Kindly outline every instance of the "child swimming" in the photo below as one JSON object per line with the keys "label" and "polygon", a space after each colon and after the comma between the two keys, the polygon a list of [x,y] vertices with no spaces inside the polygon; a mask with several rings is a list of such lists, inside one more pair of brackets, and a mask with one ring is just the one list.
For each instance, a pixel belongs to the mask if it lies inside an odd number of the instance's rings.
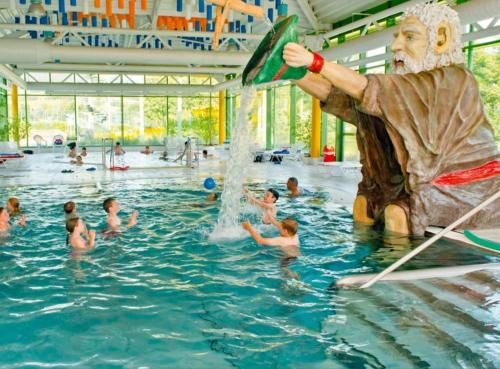
{"label": "child swimming", "polygon": [[10,216],[16,216],[20,214],[21,212],[20,206],[20,202],[18,198],[16,197],[11,197],[7,200],[6,205],[6,209]]}
{"label": "child swimming", "polygon": [[297,178],[293,177],[289,177],[287,181],[287,189],[290,191],[289,196],[290,197],[297,197],[302,195],[302,193],[299,189],[298,186],[298,182]]}
{"label": "child swimming", "polygon": [[74,217],[67,220],[66,224],[66,228],[68,232],[67,240],[67,244],[72,245],[73,249],[80,250],[86,250],[90,249],[94,247],[95,239],[95,231],[90,230],[87,235],[88,239],[86,241],[81,235],[82,233],[86,234],[85,226],[82,220],[78,217]]}
{"label": "child swimming", "polygon": [[300,255],[300,242],[298,236],[298,223],[293,219],[287,218],[282,221],[277,221],[274,217],[270,217],[269,219],[271,223],[277,227],[280,233],[280,237],[268,238],[262,237],[258,231],[254,229],[249,221],[244,222],[242,225],[245,230],[249,232],[252,237],[259,245],[274,246],[279,247],[284,254],[289,258],[292,257],[296,257]]}
{"label": "child swimming", "polygon": [[250,203],[259,206],[263,211],[262,222],[265,224],[271,224],[271,218],[276,217],[277,213],[277,209],[275,204],[279,198],[279,193],[275,190],[271,188],[266,191],[264,195],[263,200],[259,200],[255,197],[251,191],[246,188],[243,191],[247,198]]}
{"label": "child swimming", "polygon": [[[6,208],[2,207],[0,207],[0,232],[5,232],[9,231],[12,227],[9,222],[10,220],[10,216]],[[19,219],[18,224],[20,226],[25,226],[26,224],[26,220],[25,216],[21,216]]]}
{"label": "child swimming", "polygon": [[[103,203],[103,208],[106,212],[108,214],[107,219],[108,231],[115,232],[121,232],[121,220],[117,215],[120,210],[120,203],[114,198],[107,198]],[[128,223],[126,229],[132,227],[137,224],[137,218],[139,213],[137,211],[133,211],[131,215]]]}

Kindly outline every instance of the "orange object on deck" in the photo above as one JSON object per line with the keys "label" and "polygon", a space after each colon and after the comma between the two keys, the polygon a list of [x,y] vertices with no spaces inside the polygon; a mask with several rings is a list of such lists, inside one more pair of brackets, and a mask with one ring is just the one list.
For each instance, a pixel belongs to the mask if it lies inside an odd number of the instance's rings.
{"label": "orange object on deck", "polygon": [[141,0],[141,9],[143,10],[147,10],[147,0]]}
{"label": "orange object on deck", "polygon": [[135,18],[135,0],[129,0],[129,16],[133,18]]}
{"label": "orange object on deck", "polygon": [[123,9],[125,6],[125,1],[123,0],[118,0],[118,7],[119,9]]}
{"label": "orange object on deck", "polygon": [[99,0],[94,0],[94,7],[96,8],[100,8],[101,6],[101,1]]}

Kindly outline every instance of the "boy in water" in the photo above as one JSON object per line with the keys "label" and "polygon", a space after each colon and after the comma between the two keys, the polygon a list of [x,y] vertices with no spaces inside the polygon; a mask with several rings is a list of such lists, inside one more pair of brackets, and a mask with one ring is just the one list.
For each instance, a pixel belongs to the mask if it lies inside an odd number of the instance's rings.
{"label": "boy in water", "polygon": [[83,224],[84,230],[84,234],[88,236],[89,235],[85,224],[77,212],[77,207],[76,203],[72,201],[69,201],[64,204],[63,209],[64,207],[64,213],[66,222],[71,219],[78,218],[80,219]]}
{"label": "boy in water", "polygon": [[72,160],[71,159],[70,164],[79,165],[77,166],[82,166],[84,164],[83,161],[82,156],[78,155],[76,158],[76,160]]}
{"label": "boy in water", "polygon": [[[10,216],[8,212],[4,207],[0,207],[0,232],[6,232],[10,230],[12,226],[11,226],[9,222],[10,220]],[[26,225],[24,216],[20,216],[18,224],[20,226],[24,226]]]}
{"label": "boy in water", "polygon": [[293,177],[290,177],[287,181],[287,189],[290,191],[289,196],[290,197],[297,197],[301,195],[301,192],[298,187],[298,182],[297,178]]}
{"label": "boy in water", "polygon": [[259,206],[263,211],[262,222],[265,224],[272,224],[272,218],[276,217],[277,213],[276,203],[279,198],[279,193],[275,190],[271,188],[266,191],[264,195],[263,200],[260,200],[255,197],[252,192],[245,188],[244,193],[250,203]]}
{"label": "boy in water", "polygon": [[298,230],[298,223],[294,220],[290,218],[287,218],[282,221],[277,221],[274,217],[270,217],[269,219],[271,223],[277,227],[280,233],[280,237],[268,238],[262,237],[258,231],[254,229],[249,221],[244,222],[242,225],[245,230],[249,232],[252,237],[259,245],[274,246],[279,247],[287,258],[294,258],[300,256],[300,244],[297,232]]}
{"label": "boy in water", "polygon": [[87,149],[86,147],[82,147],[80,154],[81,157],[86,157],[87,155]]}
{"label": "boy in water", "polygon": [[[103,203],[103,207],[107,214],[108,214],[107,218],[108,230],[115,232],[120,232],[121,220],[117,215],[120,210],[120,203],[114,198],[107,198]],[[137,224],[137,219],[138,213],[137,211],[133,211],[130,217],[129,222],[126,227],[128,228],[132,227]]]}
{"label": "boy in water", "polygon": [[153,154],[154,151],[149,147],[151,146],[146,145],[144,150],[141,151],[142,154],[148,155]]}
{"label": "boy in water", "polygon": [[[82,220],[78,217],[74,217],[67,220],[66,224],[66,228],[68,233],[67,243],[77,250],[83,250],[90,249],[94,247],[95,237],[95,231],[91,230],[87,232],[85,225]],[[86,241],[81,235],[83,232],[87,239]]]}

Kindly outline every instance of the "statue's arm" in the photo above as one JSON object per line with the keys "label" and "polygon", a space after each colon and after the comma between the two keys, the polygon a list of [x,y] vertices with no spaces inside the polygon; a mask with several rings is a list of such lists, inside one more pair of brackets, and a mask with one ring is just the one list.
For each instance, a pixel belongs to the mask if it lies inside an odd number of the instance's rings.
{"label": "statue's arm", "polygon": [[[344,66],[326,61],[321,71],[321,76],[316,76],[309,74],[297,83],[303,90],[317,97],[324,102],[328,96],[327,92],[325,96],[326,89],[330,90],[332,85],[336,87],[357,100],[361,100],[368,81],[366,77]],[[300,45],[295,43],[288,43],[284,49],[283,57],[287,64],[293,67],[307,67],[313,63],[313,54]]]}

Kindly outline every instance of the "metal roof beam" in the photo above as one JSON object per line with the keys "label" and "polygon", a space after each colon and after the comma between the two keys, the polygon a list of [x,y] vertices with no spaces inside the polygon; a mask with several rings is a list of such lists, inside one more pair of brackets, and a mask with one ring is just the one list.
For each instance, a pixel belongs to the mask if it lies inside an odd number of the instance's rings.
{"label": "metal roof beam", "polygon": [[[147,29],[149,30],[112,28],[91,27],[73,26],[46,25],[34,24],[0,24],[0,30],[16,30],[58,32],[67,32],[87,34],[106,35],[131,35],[152,36],[175,37],[198,37],[213,38],[213,32],[189,31],[155,30]],[[228,38],[252,40],[260,40],[265,36],[264,34],[242,33],[222,33],[220,37],[223,38]]]}

